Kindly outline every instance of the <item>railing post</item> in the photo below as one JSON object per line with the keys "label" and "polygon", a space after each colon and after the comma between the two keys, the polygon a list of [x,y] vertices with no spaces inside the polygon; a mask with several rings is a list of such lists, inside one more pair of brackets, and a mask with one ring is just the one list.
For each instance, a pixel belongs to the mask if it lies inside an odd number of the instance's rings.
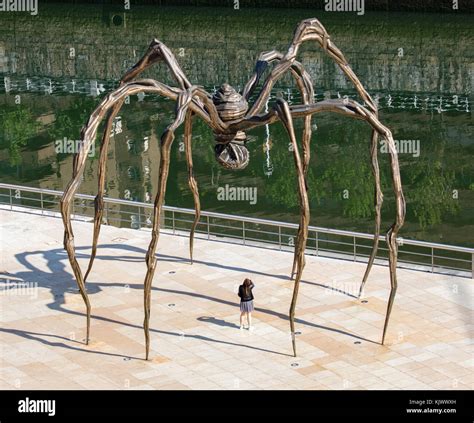
{"label": "railing post", "polygon": [[431,251],[431,271],[433,274],[434,270],[434,249],[432,246]]}
{"label": "railing post", "polygon": [[12,194],[12,190],[10,187],[9,192],[10,208],[11,212],[13,209]]}
{"label": "railing post", "polygon": [[243,244],[244,246],[246,242],[245,237],[245,221],[242,221],[242,234],[243,240]]}
{"label": "railing post", "polygon": [[173,209],[172,214],[172,225],[173,235],[175,235],[175,213]]}
{"label": "railing post", "polygon": [[210,237],[210,227],[209,216],[207,216],[207,238],[209,241]]}
{"label": "railing post", "polygon": [[471,257],[471,278],[474,279],[474,252]]}
{"label": "railing post", "polygon": [[281,226],[278,226],[279,232],[279,249],[281,252],[282,248],[281,231]]}
{"label": "railing post", "polygon": [[315,230],[315,234],[316,250],[316,254],[318,257],[319,253],[319,243],[318,232],[319,231]]}
{"label": "railing post", "polygon": [[41,192],[40,195],[40,201],[41,213],[43,216],[43,192]]}
{"label": "railing post", "polygon": [[356,238],[357,237],[353,236],[353,251],[354,261],[356,261]]}

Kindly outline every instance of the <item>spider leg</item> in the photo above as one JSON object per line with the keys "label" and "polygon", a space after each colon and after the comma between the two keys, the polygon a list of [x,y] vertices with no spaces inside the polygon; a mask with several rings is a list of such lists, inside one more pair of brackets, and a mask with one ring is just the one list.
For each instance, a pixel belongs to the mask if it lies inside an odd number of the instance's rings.
{"label": "spider leg", "polygon": [[359,291],[358,297],[361,298],[364,290],[365,285],[377,253],[379,243],[381,220],[381,209],[383,201],[383,194],[381,188],[380,173],[377,154],[378,152],[378,134],[376,130],[372,130],[371,149],[371,160],[372,172],[374,176],[375,185],[374,194],[375,218],[375,224],[374,239],[372,249]]}
{"label": "spider leg", "polygon": [[[314,100],[314,90],[310,75],[306,71],[301,63],[295,60],[289,68],[293,77],[295,80],[302,98],[303,104],[311,104]],[[284,56],[276,50],[261,53],[257,61],[254,73],[244,88],[242,95],[248,100],[251,94],[257,85],[263,72],[270,62],[276,61],[280,62]],[[306,189],[308,189],[306,179],[307,171],[309,167],[310,157],[310,144],[312,132],[311,125],[312,115],[304,116],[304,126],[302,136],[303,168],[303,172],[305,176],[305,181]],[[297,251],[295,247],[293,264],[290,279],[292,279],[295,274],[297,259]],[[296,245],[299,244],[297,239]]]}
{"label": "spider leg", "polygon": [[[403,193],[399,166],[398,155],[391,131],[380,123],[377,114],[366,109],[354,102],[351,102],[356,111],[363,116],[366,121],[385,139],[389,150],[392,181],[396,204],[396,217],[394,222],[391,226],[386,235],[386,240],[389,251],[389,267],[391,287],[388,302],[382,337],[382,345],[384,344],[390,317],[398,285],[396,270],[397,269],[398,249],[398,245],[397,236],[400,229],[403,225],[406,213],[406,204]],[[372,262],[376,252],[377,246],[375,239],[371,258]],[[380,229],[380,220],[376,221],[376,230]],[[370,270],[371,263],[370,261],[366,271],[366,276]],[[376,183],[380,190],[380,179],[376,179]],[[376,205],[381,205],[381,200],[376,201]],[[378,171],[378,161],[374,167]],[[377,147],[375,147],[375,151],[372,156],[376,155]],[[376,218],[381,219],[379,214]]]}
{"label": "spider leg", "polygon": [[[386,239],[389,250],[389,267],[391,287],[387,308],[382,339],[382,345],[384,341],[397,289],[397,277],[396,273],[398,254],[397,235],[404,222],[406,211],[406,206],[401,181],[398,156],[393,138],[391,132],[380,122],[376,113],[352,100],[331,99],[308,105],[295,105],[289,107],[292,118],[302,118],[309,114],[314,114],[324,112],[332,112],[340,114],[356,119],[366,121],[378,135],[384,137],[389,148],[392,183],[395,195],[396,203],[396,218],[386,235]],[[273,109],[266,113],[248,116],[230,126],[230,130],[247,130],[264,125],[273,123],[279,120],[280,114]]]}
{"label": "spider leg", "polygon": [[297,267],[292,300],[290,307],[289,313],[291,336],[294,356],[296,357],[296,345],[294,319],[296,304],[300,282],[305,263],[305,251],[308,234],[308,228],[310,216],[309,204],[305,180],[304,171],[297,144],[293,124],[293,120],[290,109],[287,102],[282,99],[278,99],[275,108],[288,133],[293,149],[294,160],[297,172],[299,194],[300,210],[300,222],[298,231],[297,242],[295,246],[296,266]]}
{"label": "spider leg", "polygon": [[[166,187],[169,170],[170,160],[170,152],[171,146],[174,140],[174,133],[177,127],[181,125],[185,119],[188,107],[192,99],[192,89],[181,92],[177,100],[175,120],[168,126],[161,137],[160,158],[159,183],[158,191],[155,199],[152,232],[152,236],[146,256],[147,271],[144,283],[144,308],[145,312],[144,327],[146,346],[146,360],[148,360],[150,346],[149,327],[149,323],[151,307],[151,289],[153,277],[157,261],[155,254],[159,236],[159,225],[162,208],[166,192]],[[188,118],[188,126],[190,124]]]}
{"label": "spider leg", "polygon": [[[311,77],[299,61],[293,60],[286,69],[289,69],[298,87],[302,98],[303,104],[311,104],[314,100],[314,90]],[[242,93],[243,97],[248,100],[258,83],[264,71],[271,62],[275,61],[280,62],[284,59],[284,55],[276,50],[261,53],[257,61],[254,73],[245,86]],[[302,141],[303,149],[303,163],[305,176],[306,175],[310,159],[310,150],[309,146],[311,138],[311,115],[304,116],[304,125]],[[265,100],[268,100],[269,94]]]}
{"label": "spider leg", "polygon": [[192,112],[187,111],[184,123],[184,141],[187,165],[188,169],[188,183],[193,195],[195,210],[195,217],[191,228],[189,241],[190,257],[191,264],[193,264],[193,254],[194,236],[197,225],[200,219],[201,210],[198,186],[194,174],[193,169],[192,146],[191,142],[192,140]]}
{"label": "spider leg", "polygon": [[[367,106],[372,112],[377,113],[377,108],[374,102],[350,67],[342,52],[331,42],[329,35],[326,30],[317,19],[309,19],[301,22],[296,29],[294,35],[293,40],[286,55],[281,58],[279,63],[272,71],[265,82],[261,92],[259,96],[248,113],[251,116],[259,112],[268,99],[272,88],[277,79],[289,68],[294,66],[296,56],[300,46],[304,42],[310,40],[314,40],[320,44],[329,56],[333,58],[347,77],[351,80],[362,99],[366,102]],[[383,199],[380,187],[380,177],[378,169],[378,163],[373,150],[372,155],[372,166],[375,182],[375,230],[373,246],[361,286],[360,292],[361,294],[369,274],[378,249],[378,236],[380,232],[380,211]],[[257,82],[259,77],[263,71],[264,67],[257,62],[256,72],[256,76],[249,81],[248,86],[253,89]],[[376,142],[376,133],[372,134],[372,143]],[[295,264],[293,264],[292,275],[294,274]],[[309,155],[307,161],[305,156],[305,164],[309,162]],[[303,146],[305,138],[303,135]]]}
{"label": "spider leg", "polygon": [[[317,19],[313,18],[300,22],[296,29],[291,43],[286,54],[281,59],[279,63],[274,67],[264,83],[261,91],[258,97],[249,111],[247,116],[252,116],[260,112],[263,106],[267,101],[270,95],[273,85],[286,70],[293,66],[299,49],[302,43],[311,40],[316,41],[323,49],[337,64],[350,81],[353,83],[359,95],[365,102],[369,110],[377,115],[377,108],[376,104],[365,89],[352,69],[343,54],[330,39],[330,37],[323,25]],[[380,233],[380,211],[382,204],[383,198],[380,186],[380,175],[378,169],[378,163],[373,150],[372,155],[372,169],[375,181],[375,227],[374,242],[362,283],[359,296],[362,292],[366,281],[368,277],[378,249],[378,237]],[[372,143],[376,142],[376,134],[372,133]]]}
{"label": "spider leg", "polygon": [[316,41],[331,58],[336,62],[343,72],[354,85],[360,96],[367,104],[367,106],[373,113],[377,109],[374,102],[350,67],[342,52],[331,42],[329,35],[326,30],[317,19],[313,18],[302,21],[297,27],[294,34],[293,39],[286,53],[278,64],[274,67],[264,83],[261,92],[247,114],[248,117],[259,113],[266,102],[267,101],[274,83],[280,78],[283,73],[291,67],[295,60],[300,47],[302,43],[311,40]]}
{"label": "spider leg", "polygon": [[[84,277],[85,283],[91,270],[97,253],[97,246],[104,210],[104,199],[107,158],[108,148],[112,129],[113,121],[123,105],[124,99],[114,105],[107,115],[101,142],[99,160],[98,183],[98,193],[94,201],[94,223],[92,249],[87,270]],[[175,57],[168,47],[158,40],[154,39],[141,59],[131,68],[125,73],[120,82],[120,86],[134,79],[147,69],[156,63],[162,61],[167,65],[172,75],[177,82],[181,89],[186,89],[192,86],[181,69]]]}
{"label": "spider leg", "polygon": [[[362,119],[369,123],[375,131],[385,139],[390,153],[390,162],[393,188],[396,202],[396,217],[394,222],[386,234],[386,240],[389,251],[389,266],[391,289],[389,296],[382,338],[382,344],[384,344],[387,329],[398,285],[396,272],[397,266],[398,252],[397,235],[404,222],[406,211],[406,203],[404,198],[400,174],[398,156],[391,131],[382,124],[378,119],[377,114],[365,108],[352,100],[345,101],[335,100],[331,100],[308,106],[296,106],[290,109],[294,118],[303,116],[307,113],[315,113],[325,111],[331,111],[343,114],[358,119]],[[271,115],[267,117],[261,117],[262,120],[271,119]]]}
{"label": "spider leg", "polygon": [[[86,306],[87,316],[87,326],[86,345],[89,340],[91,307],[85,286],[85,282],[79,265],[76,258],[74,242],[74,234],[71,221],[71,206],[73,202],[74,196],[80,184],[87,158],[87,155],[96,136],[98,127],[103,118],[117,102],[123,100],[126,96],[142,92],[154,93],[175,100],[177,99],[181,90],[169,87],[156,81],[150,80],[141,80],[127,83],[117,89],[105,97],[91,115],[81,132],[81,147],[74,159],[73,176],[66,188],[60,202],[61,213],[64,226],[64,248],[66,249],[71,266],[82,297]],[[202,117],[205,122],[211,125],[212,123],[208,113],[196,102],[192,101],[189,106],[192,111]],[[198,95],[204,95],[196,89]]]}
{"label": "spider leg", "polygon": [[[321,23],[316,19],[309,19],[301,22],[295,32],[293,41],[288,51],[287,58],[289,60],[296,55],[300,45],[305,41],[314,40],[319,44],[338,65],[348,78],[354,85],[358,93],[366,104],[368,109],[377,117],[378,113],[376,104],[360,82],[342,53],[331,41],[328,33]],[[372,136],[371,158],[372,160],[372,171],[374,176],[375,184],[374,207],[375,205],[375,229],[373,246],[361,285],[359,295],[360,298],[374,261],[378,248],[380,230],[381,210],[383,198],[380,181],[380,173],[378,168],[377,149],[373,147],[377,142],[377,136],[374,130]]]}
{"label": "spider leg", "polygon": [[385,128],[384,133],[384,137],[389,146],[392,180],[396,203],[396,218],[386,235],[386,240],[389,250],[389,260],[391,287],[384,326],[382,340],[382,344],[384,344],[387,329],[397,289],[397,277],[396,270],[397,266],[398,250],[397,235],[404,222],[406,211],[406,205],[402,189],[399,166],[398,157],[394,141],[390,130]]}
{"label": "spider leg", "polygon": [[124,101],[121,101],[113,106],[112,110],[108,113],[101,141],[99,158],[98,181],[98,193],[94,200],[94,223],[92,243],[92,249],[87,270],[84,277],[84,281],[85,283],[91,270],[97,253],[97,246],[104,210],[105,177],[106,177],[106,163],[109,144],[111,131],[112,131],[113,122],[121,107]]}

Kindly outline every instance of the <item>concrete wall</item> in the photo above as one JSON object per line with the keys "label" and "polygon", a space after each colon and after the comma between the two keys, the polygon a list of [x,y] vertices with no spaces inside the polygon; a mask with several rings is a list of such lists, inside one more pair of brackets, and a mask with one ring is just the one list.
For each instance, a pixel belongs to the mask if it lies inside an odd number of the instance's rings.
{"label": "concrete wall", "polygon": [[[154,37],[164,41],[174,52],[190,80],[200,85],[219,85],[225,80],[237,86],[245,83],[252,71],[259,52],[276,48],[285,52],[298,21],[311,16],[317,16],[327,28],[333,41],[344,53],[356,73],[369,90],[390,90],[416,92],[456,93],[461,94],[472,93],[474,85],[473,35],[469,15],[409,14],[370,13],[363,16],[298,10],[286,11],[241,10],[209,8],[134,7],[129,13],[118,12],[116,7],[84,6],[80,8],[64,5],[51,7],[44,5],[37,17],[10,13],[1,16],[0,37],[0,73],[18,77],[42,76],[40,77],[116,80],[137,60]],[[315,44],[305,43],[300,57],[319,86],[344,89],[348,86],[342,74]],[[168,72],[160,66],[147,74],[167,81]],[[123,24],[114,25],[112,19],[116,14],[123,18]],[[75,57],[70,57],[70,48],[75,48]]]}
{"label": "concrete wall", "polygon": [[[469,0],[458,0],[458,10],[453,9],[453,0],[365,0],[365,10],[388,11],[411,11],[434,12],[448,12],[457,13],[457,11],[465,13],[474,12],[474,3]],[[250,8],[265,7],[295,9],[293,8],[314,9],[323,10],[328,0],[239,0],[239,6],[242,8]],[[218,7],[227,5],[234,6],[234,0],[134,0],[132,4],[140,5],[179,6],[211,6]],[[103,5],[123,5],[123,0],[46,0],[41,0],[42,3],[98,4]]]}

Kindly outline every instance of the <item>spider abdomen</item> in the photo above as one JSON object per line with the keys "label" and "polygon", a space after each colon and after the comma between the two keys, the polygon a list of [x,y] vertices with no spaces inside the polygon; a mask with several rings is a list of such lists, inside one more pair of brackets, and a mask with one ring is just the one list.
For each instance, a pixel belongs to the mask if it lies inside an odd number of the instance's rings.
{"label": "spider abdomen", "polygon": [[[246,167],[249,161],[249,153],[244,144],[246,140],[246,135],[244,131],[237,131],[236,133],[226,132],[219,133],[215,131],[214,135],[216,143],[215,148],[215,153],[216,159],[220,165],[228,169],[242,169]],[[244,116],[248,110],[248,104],[244,97],[228,84],[224,83],[216,92],[212,98],[213,102],[222,121],[229,121],[238,119]]]}
{"label": "spider abdomen", "polygon": [[215,93],[212,98],[220,117],[224,121],[234,120],[244,116],[248,110],[248,104],[244,97],[228,84],[224,83]]}

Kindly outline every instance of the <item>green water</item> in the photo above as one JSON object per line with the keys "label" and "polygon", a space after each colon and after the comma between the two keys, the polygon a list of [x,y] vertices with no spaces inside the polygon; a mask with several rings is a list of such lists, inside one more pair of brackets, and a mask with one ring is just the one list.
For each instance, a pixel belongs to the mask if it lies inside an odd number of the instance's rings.
{"label": "green water", "polygon": [[[211,91],[225,81],[241,89],[250,76],[259,53],[275,48],[285,52],[297,22],[312,16],[318,17],[328,30],[334,43],[343,51],[360,80],[379,103],[381,121],[393,131],[395,140],[411,140],[400,153],[402,179],[407,205],[407,218],[401,237],[474,247],[474,147],[472,113],[472,91],[474,78],[473,27],[468,15],[406,14],[367,13],[363,16],[302,10],[244,10],[201,8],[136,8],[124,15],[118,9],[92,6],[42,6],[37,17],[5,13],[0,16],[0,182],[63,190],[72,174],[72,153],[57,152],[56,140],[79,140],[81,127],[105,93],[117,86],[117,81],[126,69],[136,62],[154,37],[159,38],[172,49],[190,81]],[[292,155],[284,129],[279,123],[249,131],[251,162],[245,170],[234,172],[220,168],[214,158],[212,133],[203,122],[196,120],[193,129],[194,165],[204,210],[294,222],[298,221],[297,185]],[[363,123],[327,113],[313,117],[312,159],[308,177],[312,225],[365,232],[373,231],[373,182],[369,159],[370,128]],[[162,131],[173,117],[173,102],[148,95],[143,98],[135,96],[121,110],[108,157],[107,196],[152,202],[157,186],[159,156],[158,141]],[[357,100],[356,93],[330,59],[315,45],[306,42],[299,58],[312,76],[318,100],[346,95]],[[193,201],[187,183],[187,173],[182,141],[182,130],[178,130],[174,146],[166,199],[168,205],[193,208]],[[395,215],[387,153],[379,152],[384,195],[383,228],[388,227]],[[95,195],[97,187],[98,139],[94,156],[89,158],[80,192]],[[218,189],[226,186],[256,189],[256,201],[219,200]],[[275,86],[269,108],[277,95],[282,95],[293,105],[301,100],[290,77],[285,77]],[[162,66],[146,71],[146,76],[172,83],[166,68]],[[301,132],[302,122],[296,121],[296,128]]]}

